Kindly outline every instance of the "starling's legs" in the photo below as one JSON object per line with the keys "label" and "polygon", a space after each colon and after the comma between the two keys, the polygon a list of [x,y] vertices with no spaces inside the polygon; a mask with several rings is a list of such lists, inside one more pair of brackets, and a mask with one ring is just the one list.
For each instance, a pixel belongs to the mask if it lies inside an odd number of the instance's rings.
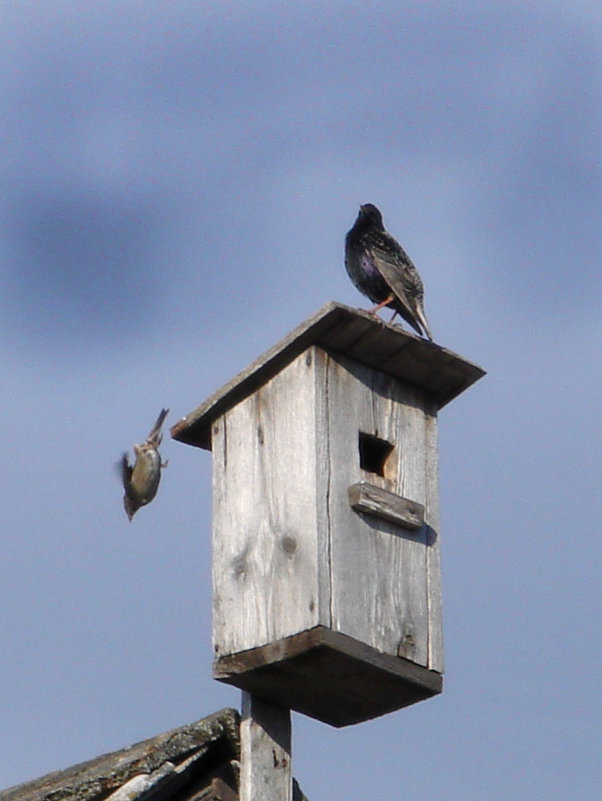
{"label": "starling's legs", "polygon": [[382,308],[388,305],[392,301],[394,300],[394,294],[392,294],[385,299],[385,300],[378,304],[368,312],[371,314],[374,314]]}

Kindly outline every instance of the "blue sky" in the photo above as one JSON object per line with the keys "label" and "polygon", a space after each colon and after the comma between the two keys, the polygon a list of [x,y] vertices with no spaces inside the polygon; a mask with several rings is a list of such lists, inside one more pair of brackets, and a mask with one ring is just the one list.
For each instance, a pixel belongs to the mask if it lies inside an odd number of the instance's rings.
{"label": "blue sky", "polygon": [[362,202],[373,202],[417,265],[426,286],[426,308],[436,341],[483,365],[489,375],[440,414],[440,451],[444,604],[447,672],[443,696],[344,731],[294,715],[294,770],[309,798],[553,799],[592,798],[600,784],[600,454],[602,413],[601,146],[602,10],[595,2],[375,2],[123,3],[6,3],[0,30],[0,334],[1,418],[4,422],[0,696],[1,788],[58,769],[239,703],[238,692],[210,679],[210,454],[165,439],[162,454],[171,460],[156,501],[128,523],[112,466],[124,449],[145,436],[162,405],[171,407],[171,424],[331,298],[366,308],[343,269],[343,239]]}

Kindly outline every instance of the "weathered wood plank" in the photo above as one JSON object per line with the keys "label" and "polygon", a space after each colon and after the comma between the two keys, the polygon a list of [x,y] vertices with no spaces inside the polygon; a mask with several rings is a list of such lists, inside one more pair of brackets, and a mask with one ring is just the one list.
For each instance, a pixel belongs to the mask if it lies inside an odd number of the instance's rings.
{"label": "weathered wood plank", "polygon": [[[426,507],[423,397],[420,393],[390,377],[345,358],[332,356],[329,360],[328,397],[328,418],[321,427],[330,442],[330,483],[327,495],[330,521],[332,602],[332,628],[388,654],[403,654],[425,667],[428,663],[428,617],[426,571],[426,526],[403,538],[397,524],[375,518],[363,519],[349,506],[348,487],[364,480]],[[394,446],[380,476],[361,469],[359,458],[359,432],[384,440]]]}
{"label": "weathered wood plank", "polygon": [[314,424],[316,433],[315,442],[315,480],[316,491],[320,490],[313,502],[316,518],[317,542],[318,600],[318,620],[321,625],[331,627],[332,594],[330,566],[331,557],[330,512],[325,494],[329,492],[331,477],[330,439],[326,436],[322,426],[328,415],[328,354],[321,348],[314,346],[309,350],[314,367],[314,387],[315,393]]}
{"label": "weathered wood plank", "polygon": [[211,423],[228,409],[249,395],[312,344],[319,345],[328,351],[350,355],[366,366],[374,368],[426,391],[441,408],[485,374],[481,368],[439,345],[422,339],[366,312],[330,301],[215,393],[195,410],[173,426],[170,433],[174,439],[211,450]]}
{"label": "weathered wood plank", "polygon": [[348,491],[349,503],[354,510],[389,521],[401,526],[405,529],[412,530],[420,529],[424,523],[424,506],[414,501],[409,500],[367,482],[360,482],[349,486]]}
{"label": "weathered wood plank", "polygon": [[343,634],[319,626],[312,629],[243,653],[227,655],[214,662],[213,675],[218,680],[267,698],[336,727],[347,726],[385,714],[433,696],[442,691],[442,676],[408,660],[382,653]]}
{"label": "weathered wood plank", "polygon": [[240,728],[241,762],[240,785],[240,801],[292,801],[291,728],[291,720],[290,709],[278,705],[243,690],[242,697],[242,712]]}
{"label": "weathered wood plank", "polygon": [[440,536],[438,469],[438,446],[437,411],[434,404],[427,404],[425,439],[426,459],[426,501],[428,509],[427,588],[429,632],[429,656],[428,665],[430,669],[443,673],[444,669],[442,602],[440,553],[441,549]]}
{"label": "weathered wood plank", "polygon": [[320,623],[319,586],[322,579],[318,569],[318,536],[316,518],[316,479],[314,363],[309,353],[298,357],[280,373],[214,423],[213,533],[214,647],[216,655],[231,653],[272,641]]}

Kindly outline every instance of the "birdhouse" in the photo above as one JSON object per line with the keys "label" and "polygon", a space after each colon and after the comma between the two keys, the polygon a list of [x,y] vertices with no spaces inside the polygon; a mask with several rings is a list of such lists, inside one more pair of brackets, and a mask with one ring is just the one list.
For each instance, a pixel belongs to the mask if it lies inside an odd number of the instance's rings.
{"label": "birdhouse", "polygon": [[336,726],[358,723],[441,693],[443,666],[437,462],[437,412],[485,373],[482,369],[447,350],[366,313],[330,302],[171,429],[174,439],[213,451],[213,616],[214,678]]}

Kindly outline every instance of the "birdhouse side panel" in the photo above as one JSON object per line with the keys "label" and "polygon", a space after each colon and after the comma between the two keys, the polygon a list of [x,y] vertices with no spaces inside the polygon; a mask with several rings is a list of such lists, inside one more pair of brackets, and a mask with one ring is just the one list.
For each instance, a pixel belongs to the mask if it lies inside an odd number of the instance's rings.
{"label": "birdhouse side panel", "polygon": [[332,586],[332,627],[385,653],[405,657],[424,667],[428,664],[428,638],[427,525],[411,530],[377,515],[354,510],[349,503],[349,486],[363,482],[423,506],[426,517],[430,514],[426,483],[425,418],[423,393],[379,371],[365,367],[343,357],[330,357],[328,373],[328,435],[330,442],[330,475],[329,498],[331,532]]}
{"label": "birdhouse side panel", "polygon": [[313,361],[302,354],[250,396],[228,411],[214,423],[212,433],[213,466],[213,538],[214,650],[217,657],[257,647],[308,629],[320,623],[319,611],[315,498],[316,469],[315,462],[315,394]]}

